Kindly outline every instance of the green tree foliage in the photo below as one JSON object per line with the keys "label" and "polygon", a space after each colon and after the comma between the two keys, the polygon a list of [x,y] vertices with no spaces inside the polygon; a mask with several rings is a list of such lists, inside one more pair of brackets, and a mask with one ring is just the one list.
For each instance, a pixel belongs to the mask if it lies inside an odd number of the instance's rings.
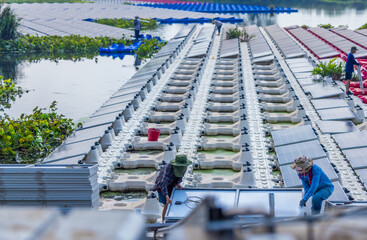
{"label": "green tree foliage", "polygon": [[77,126],[73,123],[71,119],[67,119],[63,115],[57,114],[56,102],[53,102],[50,107],[49,111],[47,112],[37,107],[34,109],[32,114],[26,115],[22,114],[18,119],[13,119],[6,115],[4,118],[0,119],[0,163],[5,164],[10,164],[25,163],[29,164],[34,163],[50,154],[58,146],[72,133]]}
{"label": "green tree foliage", "polygon": [[0,5],[0,12],[1,10],[0,17],[0,39],[5,41],[10,40],[14,40],[18,35],[17,29],[20,24],[20,18],[16,17],[16,16],[9,6],[3,7],[3,5]]}
{"label": "green tree foliage", "polygon": [[[107,25],[121,28],[126,29],[132,29],[134,28],[134,24],[132,19],[120,19],[116,18],[112,19],[102,18],[104,19],[99,19],[95,20],[95,22]],[[142,30],[151,30],[155,29],[158,25],[156,20],[148,19],[140,19],[141,21],[142,26]]]}

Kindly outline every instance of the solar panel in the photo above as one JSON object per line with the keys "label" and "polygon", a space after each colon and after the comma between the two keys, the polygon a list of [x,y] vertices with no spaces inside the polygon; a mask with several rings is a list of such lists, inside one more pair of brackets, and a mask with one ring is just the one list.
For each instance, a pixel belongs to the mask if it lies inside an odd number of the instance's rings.
{"label": "solar panel", "polygon": [[365,187],[367,188],[367,169],[359,169],[355,170],[355,171],[359,177]]}
{"label": "solar panel", "polygon": [[313,104],[315,109],[317,110],[322,109],[334,108],[343,107],[349,107],[349,106],[346,101],[345,101],[341,98],[328,98],[326,99],[319,99],[311,100],[312,104]]}
{"label": "solar panel", "polygon": [[352,121],[317,121],[317,125],[318,125],[320,129],[323,134],[338,134],[340,133],[355,132],[360,130],[354,125]]}
{"label": "solar panel", "polygon": [[275,147],[276,146],[280,146],[290,144],[317,139],[317,137],[314,132],[311,126],[309,125],[305,125],[303,126],[290,128],[282,130],[274,131],[271,132]]}
{"label": "solar panel", "polygon": [[302,142],[300,143],[287,145],[283,146],[275,147],[275,149],[280,166],[281,165],[292,163],[296,157],[303,155],[304,155],[312,159],[316,159],[324,157],[328,157],[327,156],[325,152],[322,148],[318,140],[311,140],[313,141]]}
{"label": "solar panel", "polygon": [[335,108],[319,110],[317,111],[319,115],[322,120],[351,120],[356,118],[357,116],[355,112],[349,107],[344,107],[342,108]]}
{"label": "solar panel", "polygon": [[[281,171],[283,178],[285,187],[289,188],[292,187],[302,187],[302,185],[301,180],[300,180],[296,171],[290,167],[292,165],[290,164],[286,164],[288,165],[284,165],[280,166]],[[332,182],[333,181],[340,179],[339,178],[332,166],[327,158],[323,158],[321,159],[317,159],[313,161],[313,162],[323,170]]]}
{"label": "solar panel", "polygon": [[337,182],[333,182],[334,188],[334,190],[332,194],[327,200],[330,201],[349,201],[349,199],[345,192],[344,192],[343,188],[340,183],[336,181]]}
{"label": "solar panel", "polygon": [[367,147],[367,131],[359,131],[361,132],[356,132],[346,133],[334,135],[333,136],[334,139],[341,149],[349,149],[358,148]]}
{"label": "solar panel", "polygon": [[318,85],[310,89],[310,92],[314,100],[315,99],[325,98],[332,97],[336,97],[340,96],[345,93],[339,88],[337,87],[323,87],[322,85]]}
{"label": "solar panel", "polygon": [[367,152],[367,147],[363,148],[353,149],[346,150],[343,150],[344,155],[346,156],[350,163],[353,169],[358,169],[367,168],[367,158],[366,160]]}

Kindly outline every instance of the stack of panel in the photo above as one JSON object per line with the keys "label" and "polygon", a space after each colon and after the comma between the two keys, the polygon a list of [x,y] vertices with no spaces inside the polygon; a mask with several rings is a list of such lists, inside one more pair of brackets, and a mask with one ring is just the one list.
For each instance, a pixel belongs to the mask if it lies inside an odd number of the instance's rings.
{"label": "stack of panel", "polygon": [[298,26],[294,26],[296,27],[290,27],[286,29],[296,38],[308,49],[316,56],[320,59],[325,58],[330,58],[338,56],[339,54],[338,52],[315,36],[308,31]]}
{"label": "stack of panel", "polygon": [[98,165],[52,165],[0,165],[0,187],[1,191],[0,200],[1,205],[17,205],[26,206],[35,205],[40,206],[69,208],[70,207],[85,207],[98,208],[99,204],[99,186],[97,180],[97,175]]}
{"label": "stack of panel", "polygon": [[[323,28],[317,27],[313,27],[315,28],[310,28],[309,31],[320,37],[334,46],[346,54],[348,54],[349,53],[352,46],[355,46],[355,43],[343,37],[333,32]],[[361,49],[355,54],[354,54],[356,58],[362,58],[367,57],[367,50],[365,49]]]}
{"label": "stack of panel", "polygon": [[278,25],[273,25],[265,27],[265,29],[271,37],[272,39],[286,58],[295,58],[302,57],[306,55],[299,45],[297,45],[295,41],[288,36]]}
{"label": "stack of panel", "polygon": [[245,27],[245,30],[249,36],[253,36],[254,37],[250,39],[249,44],[252,56],[254,58],[254,62],[256,59],[269,57],[273,58],[273,54],[267,42],[264,37],[261,33],[259,29],[256,25],[253,25]]}
{"label": "stack of panel", "polygon": [[304,126],[291,128],[283,130],[273,131],[272,134],[274,145],[284,182],[284,187],[302,187],[302,184],[295,170],[290,167],[296,157],[304,155],[312,159],[316,165],[318,165],[327,175],[333,183],[335,187],[335,189],[331,199],[341,201],[347,201],[348,199],[341,186],[338,182],[339,178],[330,162],[317,137],[314,131],[310,125],[306,125]]}
{"label": "stack of panel", "polygon": [[95,155],[91,150],[104,151],[111,144],[111,140],[122,130],[124,122],[128,121],[133,111],[137,109],[144,100],[146,95],[151,91],[153,86],[159,81],[161,74],[163,74],[170,63],[171,59],[180,51],[195,27],[195,25],[184,37],[172,40],[166,45],[146,64],[128,81],[85,122],[82,127],[78,129],[59,147],[48,156],[43,162],[49,164],[74,164],[86,162],[89,163],[96,162]]}
{"label": "stack of panel", "polygon": [[355,43],[356,43],[365,48],[367,48],[367,36],[360,34],[354,31],[350,30],[346,28],[333,28],[335,29],[331,29],[331,31],[336,33],[350,40]]}

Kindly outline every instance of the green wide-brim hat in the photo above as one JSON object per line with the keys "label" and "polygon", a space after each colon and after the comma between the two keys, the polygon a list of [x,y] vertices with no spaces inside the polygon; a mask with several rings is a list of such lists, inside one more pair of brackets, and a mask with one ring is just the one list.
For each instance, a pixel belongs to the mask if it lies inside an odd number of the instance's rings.
{"label": "green wide-brim hat", "polygon": [[187,156],[185,155],[177,155],[175,159],[170,162],[171,165],[179,167],[185,167],[190,166],[188,165],[192,164],[192,162],[188,160],[187,161]]}

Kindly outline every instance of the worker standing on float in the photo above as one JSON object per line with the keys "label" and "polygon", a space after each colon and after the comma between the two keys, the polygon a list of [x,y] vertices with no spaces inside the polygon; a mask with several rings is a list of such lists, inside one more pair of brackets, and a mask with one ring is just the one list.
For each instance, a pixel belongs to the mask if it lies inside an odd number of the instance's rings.
{"label": "worker standing on float", "polygon": [[139,20],[139,16],[135,16],[134,22],[135,38],[137,42],[139,39],[140,32],[141,28],[141,21]]}
{"label": "worker standing on float", "polygon": [[354,65],[360,66],[360,65],[355,59],[354,55],[358,49],[354,46],[351,48],[351,52],[348,55],[346,63],[345,71],[346,89],[346,93],[347,95],[351,95],[352,94],[349,90],[353,72],[354,72]]}
{"label": "worker standing on float", "polygon": [[304,195],[303,199],[299,203],[300,207],[304,207],[309,198],[312,197],[312,214],[319,214],[321,210],[322,202],[323,201],[330,197],[333,192],[334,187],[331,181],[325,173],[320,167],[313,163],[312,159],[308,158],[305,156],[300,156],[295,159],[291,167],[296,170],[300,179],[301,179],[304,190]]}
{"label": "worker standing on float", "polygon": [[185,173],[187,168],[192,162],[188,160],[186,155],[177,155],[175,159],[170,162],[171,163],[166,164],[157,177],[155,183],[153,190],[158,192],[159,202],[165,205],[162,212],[162,223],[163,221],[169,204],[172,204],[170,197],[174,187],[182,188],[180,184]]}

